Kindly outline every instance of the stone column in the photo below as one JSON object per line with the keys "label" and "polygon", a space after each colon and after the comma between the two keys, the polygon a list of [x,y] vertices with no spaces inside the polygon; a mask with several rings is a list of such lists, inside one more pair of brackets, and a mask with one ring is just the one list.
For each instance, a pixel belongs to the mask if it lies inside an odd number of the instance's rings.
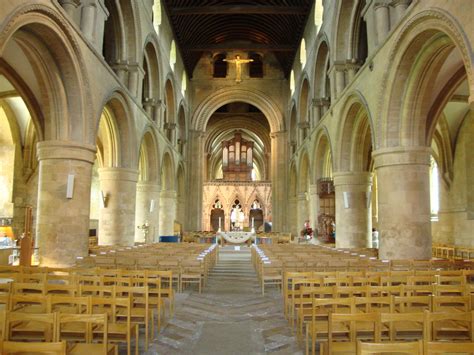
{"label": "stone column", "polygon": [[129,80],[128,87],[131,93],[137,98],[141,98],[142,94],[142,84],[145,72],[144,71],[140,64],[136,63],[130,63],[129,66]]}
{"label": "stone column", "polygon": [[169,236],[174,234],[174,222],[176,218],[177,195],[176,191],[172,190],[162,190],[160,193],[160,208],[159,231],[159,236]]}
{"label": "stone column", "polygon": [[322,116],[323,116],[322,103],[322,102],[321,98],[317,98],[312,100],[313,108],[314,125],[315,125],[320,121]]}
{"label": "stone column", "polygon": [[391,6],[394,8],[395,12],[395,23],[398,23],[401,19],[406,11],[410,3],[410,0],[394,0],[391,2]]}
{"label": "stone column", "polygon": [[317,192],[317,184],[311,184],[309,187],[308,196],[309,194],[309,215],[310,225],[313,230],[317,228],[318,223],[319,205],[319,196]]}
{"label": "stone column", "polygon": [[120,82],[124,84],[126,83],[128,72],[128,61],[126,60],[122,60],[124,61],[118,61],[111,66],[114,71],[119,78]]}
{"label": "stone column", "polygon": [[281,131],[279,132],[273,132],[270,134],[271,140],[271,162],[270,167],[271,171],[272,191],[272,231],[282,231],[286,230],[287,214],[287,189],[288,185],[287,178],[287,131]]}
{"label": "stone column", "polygon": [[370,246],[372,224],[371,223],[371,196],[372,174],[367,172],[345,172],[334,174],[335,197],[336,211],[336,247],[345,248],[364,248]]}
{"label": "stone column", "polygon": [[154,119],[153,114],[154,114],[155,100],[152,98],[145,98],[144,103],[143,101],[143,106],[148,117],[152,120]]}
{"label": "stone column", "polygon": [[[36,235],[41,265],[53,267],[64,267],[74,265],[77,256],[86,256],[88,252],[88,243],[90,211],[90,195],[92,171],[92,165],[95,159],[95,147],[71,142],[55,141],[46,141],[37,143],[37,154],[39,162],[38,200],[36,220]],[[73,179],[72,196],[67,196],[68,179]]]}
{"label": "stone column", "polygon": [[298,123],[299,133],[299,141],[301,145],[302,143],[307,136],[308,135],[308,131],[310,127],[309,122],[305,121],[304,122],[300,122]]}
{"label": "stone column", "polygon": [[62,6],[68,15],[69,16],[73,19],[75,19],[76,15],[76,10],[80,4],[80,0],[59,0],[60,5]]}
{"label": "stone column", "polygon": [[381,44],[387,36],[388,32],[389,34],[390,27],[389,4],[385,1],[377,1],[374,5],[377,39],[378,44]]}
{"label": "stone column", "polygon": [[334,66],[335,72],[335,96],[336,98],[340,96],[345,87],[345,64],[340,63],[336,63]]}
{"label": "stone column", "polygon": [[81,30],[86,38],[91,42],[93,42],[94,38],[95,26],[95,22],[96,6],[93,2],[83,6],[82,9],[80,25]]}
{"label": "stone column", "polygon": [[377,176],[379,219],[379,256],[383,259],[431,259],[431,253],[430,189],[429,178],[430,159],[431,149],[427,147],[398,147],[380,149],[373,152]]}
{"label": "stone column", "polygon": [[101,168],[98,170],[99,176],[100,188],[105,198],[104,205],[100,208],[99,215],[99,245],[133,245],[135,232],[135,218],[136,196],[137,182],[138,174],[137,170],[122,168]]}
{"label": "stone column", "polygon": [[188,153],[188,163],[187,186],[193,186],[197,188],[191,188],[187,193],[187,200],[186,217],[184,229],[188,231],[197,231],[202,230],[202,206],[203,202],[202,198],[203,192],[204,168],[206,163],[204,155],[204,149],[203,142],[205,134],[203,131],[189,130],[189,144],[187,145]]}
{"label": "stone column", "polygon": [[348,82],[352,82],[354,79],[356,74],[360,67],[360,66],[355,59],[351,59],[346,63],[346,67],[348,74]]}
{"label": "stone column", "polygon": [[[151,243],[158,240],[160,200],[160,191],[161,189],[159,184],[155,182],[145,182],[141,181],[137,183],[136,202],[135,229],[135,242],[147,243]],[[147,221],[149,225],[147,240],[145,240],[143,230],[136,228],[145,224]]]}

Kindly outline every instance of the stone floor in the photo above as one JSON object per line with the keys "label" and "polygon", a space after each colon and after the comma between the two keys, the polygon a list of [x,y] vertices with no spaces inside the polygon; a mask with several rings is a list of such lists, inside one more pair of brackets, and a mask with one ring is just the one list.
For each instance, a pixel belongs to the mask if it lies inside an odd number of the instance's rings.
{"label": "stone floor", "polygon": [[147,351],[143,351],[143,344],[140,344],[141,354],[190,354],[201,355],[221,354],[225,355],[238,354],[262,354],[269,353],[277,355],[303,353],[301,345],[297,343],[282,313],[282,298],[279,290],[270,290],[264,298],[261,293],[250,259],[250,248],[243,247],[237,252],[231,245],[220,249],[219,261],[211,273],[208,282],[202,294],[193,290],[177,295],[175,315],[162,329]]}

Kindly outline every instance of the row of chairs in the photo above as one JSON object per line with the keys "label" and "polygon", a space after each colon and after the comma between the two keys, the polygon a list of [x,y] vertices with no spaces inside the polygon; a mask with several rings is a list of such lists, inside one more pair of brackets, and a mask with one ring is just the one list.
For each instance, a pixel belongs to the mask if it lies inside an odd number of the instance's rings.
{"label": "row of chairs", "polygon": [[474,248],[470,247],[453,245],[433,243],[432,248],[432,254],[433,258],[442,258],[452,260],[459,260],[474,259]]}
{"label": "row of chairs", "polygon": [[[320,354],[336,354],[340,353],[365,354],[400,353],[406,354],[469,353],[474,352],[473,332],[474,322],[473,312],[464,312],[454,313],[425,311],[421,312],[403,314],[395,313],[330,313],[327,318],[327,327],[325,328],[316,323],[308,332],[315,332],[319,337]],[[316,342],[312,342],[310,349],[308,342],[306,346],[306,353],[312,352],[314,355],[316,348]],[[412,328],[414,323],[417,328]],[[455,324],[456,328],[451,327]]]}

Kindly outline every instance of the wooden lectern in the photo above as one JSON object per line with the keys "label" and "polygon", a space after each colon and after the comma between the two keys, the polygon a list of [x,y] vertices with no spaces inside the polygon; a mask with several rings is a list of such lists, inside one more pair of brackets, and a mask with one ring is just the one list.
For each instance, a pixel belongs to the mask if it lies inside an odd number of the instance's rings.
{"label": "wooden lectern", "polygon": [[32,207],[27,205],[25,212],[25,225],[24,232],[21,238],[20,243],[20,266],[31,266],[31,262],[33,247],[33,242],[31,234],[32,218]]}

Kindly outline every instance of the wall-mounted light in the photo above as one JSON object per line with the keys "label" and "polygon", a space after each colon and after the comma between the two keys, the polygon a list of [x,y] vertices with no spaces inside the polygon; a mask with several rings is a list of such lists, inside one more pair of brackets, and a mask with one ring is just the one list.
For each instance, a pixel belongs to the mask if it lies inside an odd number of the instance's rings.
{"label": "wall-mounted light", "polygon": [[149,210],[151,214],[154,210],[155,208],[155,199],[151,199],[150,202],[150,206]]}
{"label": "wall-mounted light", "polygon": [[105,208],[107,207],[108,197],[109,197],[108,194],[107,194],[102,191],[100,191],[101,197],[100,202],[101,208]]}
{"label": "wall-mounted light", "polygon": [[347,209],[350,207],[349,200],[349,192],[345,191],[343,193],[344,208]]}
{"label": "wall-mounted light", "polygon": [[69,174],[67,180],[66,198],[68,199],[72,199],[73,198],[74,184],[75,175],[71,174]]}

